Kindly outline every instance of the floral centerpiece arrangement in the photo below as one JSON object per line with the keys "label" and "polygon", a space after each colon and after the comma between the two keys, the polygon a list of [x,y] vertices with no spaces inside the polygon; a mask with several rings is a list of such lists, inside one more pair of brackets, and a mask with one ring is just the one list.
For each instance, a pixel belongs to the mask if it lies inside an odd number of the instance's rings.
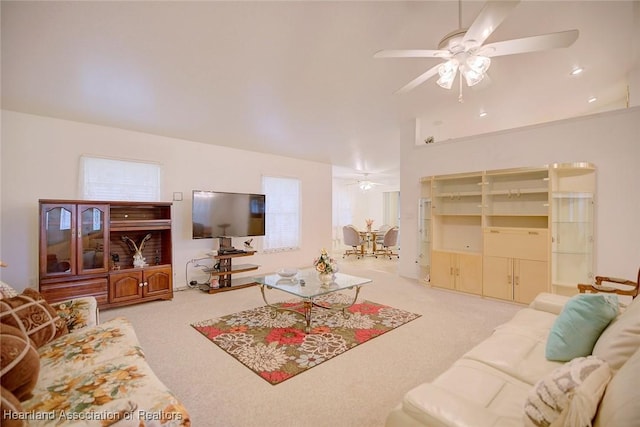
{"label": "floral centerpiece arrangement", "polygon": [[313,264],[316,270],[320,276],[325,275],[331,277],[338,269],[336,261],[327,253],[326,249],[322,249],[320,256],[314,260]]}
{"label": "floral centerpiece arrangement", "polygon": [[372,219],[367,219],[365,220],[366,224],[367,231],[371,231],[374,220]]}

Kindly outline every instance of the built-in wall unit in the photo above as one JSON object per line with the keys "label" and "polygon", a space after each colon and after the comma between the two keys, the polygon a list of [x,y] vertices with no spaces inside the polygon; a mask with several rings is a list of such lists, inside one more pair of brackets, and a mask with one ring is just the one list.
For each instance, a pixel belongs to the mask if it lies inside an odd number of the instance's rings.
{"label": "built-in wall unit", "polygon": [[593,221],[595,186],[595,166],[589,163],[565,163],[536,167],[495,170],[426,177],[420,179],[421,191],[419,201],[419,262],[422,280],[432,286],[526,304],[532,301],[538,293],[547,291],[571,295],[577,292],[576,283],[590,283],[593,277]]}

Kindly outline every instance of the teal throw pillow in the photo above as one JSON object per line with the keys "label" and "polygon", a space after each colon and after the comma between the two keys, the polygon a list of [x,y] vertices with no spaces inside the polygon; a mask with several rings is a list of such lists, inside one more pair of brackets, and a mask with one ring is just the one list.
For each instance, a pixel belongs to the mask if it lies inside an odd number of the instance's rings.
{"label": "teal throw pillow", "polygon": [[545,355],[548,360],[557,361],[568,361],[578,357],[584,357],[591,354],[594,346],[600,335],[608,325],[618,314],[618,300],[617,295],[594,294],[580,294],[571,298],[566,304],[551,328],[546,344]]}

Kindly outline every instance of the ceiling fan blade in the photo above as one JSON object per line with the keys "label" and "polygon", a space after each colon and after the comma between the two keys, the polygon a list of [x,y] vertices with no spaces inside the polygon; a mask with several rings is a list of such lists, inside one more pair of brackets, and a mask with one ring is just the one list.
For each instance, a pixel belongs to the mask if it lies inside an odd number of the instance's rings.
{"label": "ceiling fan blade", "polygon": [[566,31],[510,40],[487,44],[478,51],[478,54],[490,57],[492,57],[540,51],[544,50],[569,47],[578,39],[579,31],[574,29]]}
{"label": "ceiling fan blade", "polygon": [[413,80],[397,91],[396,93],[405,93],[410,91],[416,87],[420,85],[432,77],[438,74],[438,67],[442,64],[438,64],[431,68],[422,74],[417,77]]}
{"label": "ceiling fan blade", "polygon": [[470,44],[481,46],[484,42],[504,20],[512,10],[521,2],[517,0],[515,1],[488,1],[467,31],[462,41],[463,45]]}
{"label": "ceiling fan blade", "polygon": [[446,58],[450,57],[450,52],[443,50],[435,50],[413,49],[407,49],[405,50],[383,50],[379,51],[374,54],[374,58],[430,58],[428,57]]}

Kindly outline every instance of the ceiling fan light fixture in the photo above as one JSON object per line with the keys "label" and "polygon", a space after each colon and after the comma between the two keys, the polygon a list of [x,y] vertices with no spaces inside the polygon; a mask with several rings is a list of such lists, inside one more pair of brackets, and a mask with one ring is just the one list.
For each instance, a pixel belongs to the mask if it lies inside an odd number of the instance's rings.
{"label": "ceiling fan light fixture", "polygon": [[437,82],[438,85],[446,89],[451,89],[454,80],[459,66],[459,62],[455,59],[451,59],[438,67],[438,73],[440,77]]}
{"label": "ceiling fan light fixture", "polygon": [[478,73],[483,74],[488,70],[491,64],[491,60],[489,57],[478,55],[470,55],[466,60],[466,65],[470,68]]}
{"label": "ceiling fan light fixture", "polygon": [[364,191],[370,190],[373,186],[373,184],[369,181],[361,181],[359,184],[359,188]]}
{"label": "ceiling fan light fixture", "polygon": [[484,78],[485,74],[480,72],[478,72],[470,68],[465,68],[462,72],[465,78],[466,82],[469,87],[471,87],[481,82]]}

